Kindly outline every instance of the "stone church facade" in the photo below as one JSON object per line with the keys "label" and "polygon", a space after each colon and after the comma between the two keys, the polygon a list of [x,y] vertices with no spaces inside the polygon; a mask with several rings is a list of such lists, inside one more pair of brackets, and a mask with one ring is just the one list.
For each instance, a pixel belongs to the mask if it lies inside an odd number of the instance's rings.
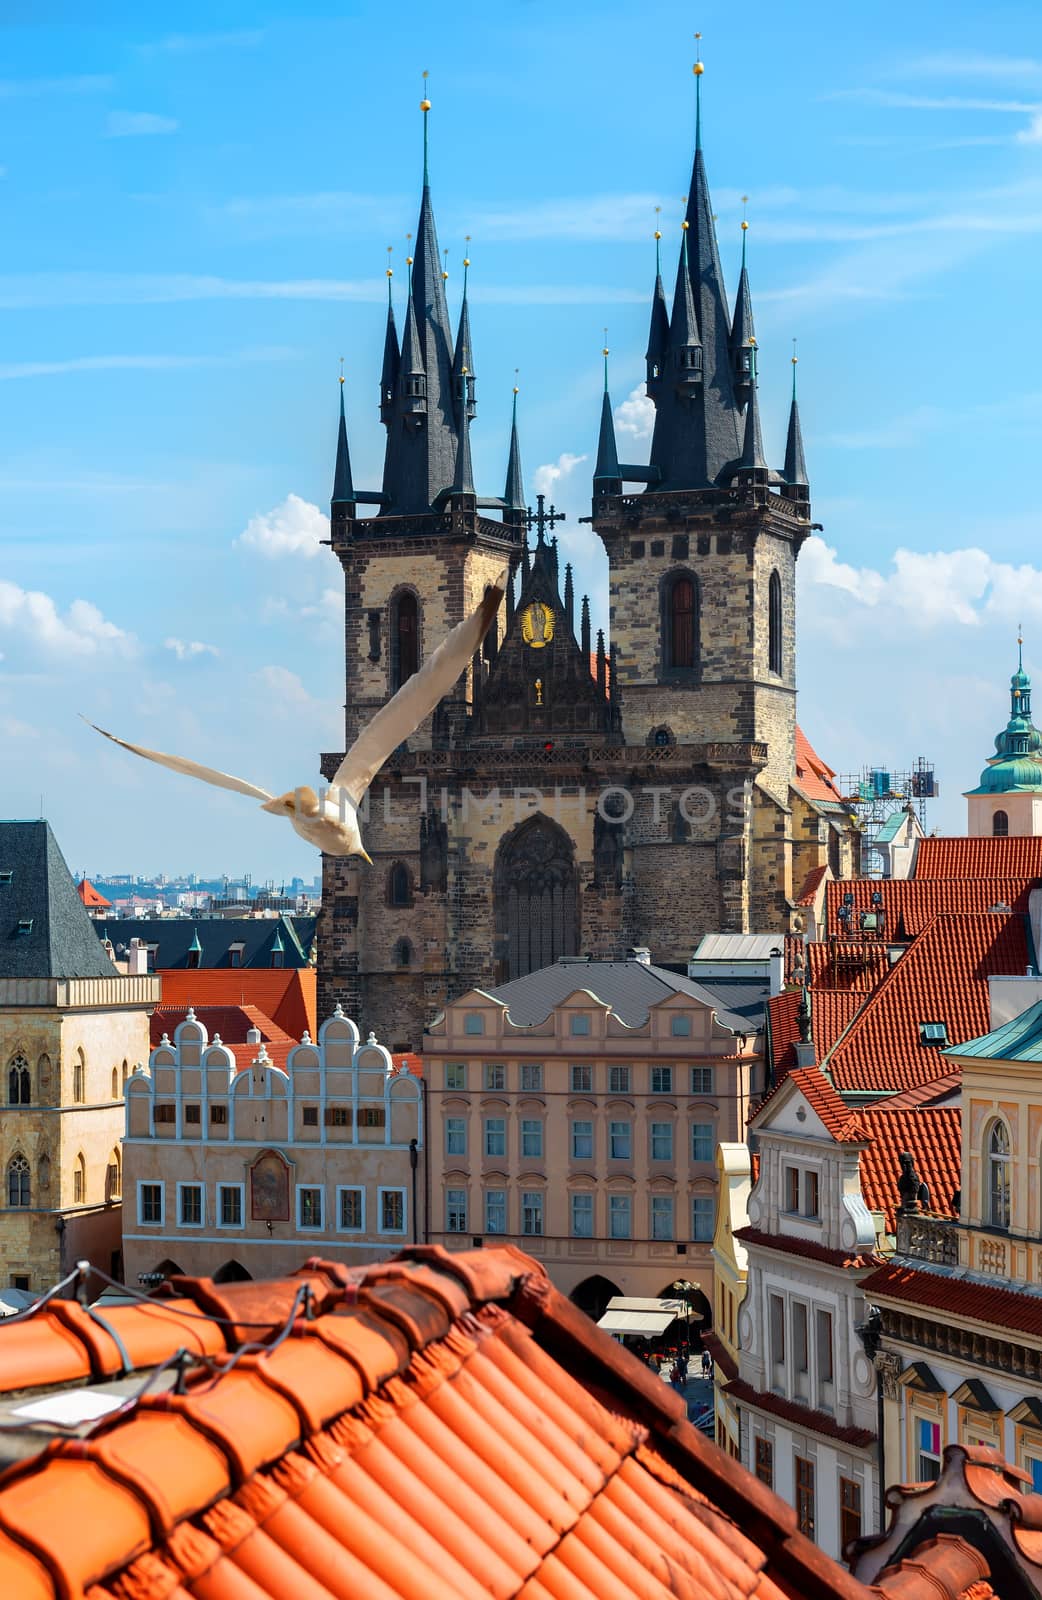
{"label": "stone church facade", "polygon": [[[380,403],[388,444],[381,489],[354,487],[342,395],[330,539],[345,574],[346,744],[508,565],[513,583],[481,654],[424,727],[397,752],[370,792],[365,837],[374,864],[326,858],[319,940],[319,1011],[341,1005],[393,1048],[409,1048],[445,1002],[471,988],[512,979],[567,954],[611,960],[646,945],[656,963],[683,965],[705,931],[789,931],[802,881],[815,866],[852,869],[849,818],[801,794],[796,770],[795,561],[811,526],[809,492],[794,386],[784,467],[768,467],[761,439],[751,295],[744,262],[733,312],[728,308],[700,139],[697,143],[672,302],[655,275],[646,383],[657,414],[648,464],[619,463],[606,375],[591,521],[609,559],[610,645],[592,635],[587,601],[576,620],[571,568],[560,571],[552,512],[525,503],[515,409],[503,495],[479,496],[473,482],[469,428],[477,406],[467,293],[452,337],[426,168],[401,340],[389,296]],[[322,770],[331,777],[342,756],[326,753]]]}

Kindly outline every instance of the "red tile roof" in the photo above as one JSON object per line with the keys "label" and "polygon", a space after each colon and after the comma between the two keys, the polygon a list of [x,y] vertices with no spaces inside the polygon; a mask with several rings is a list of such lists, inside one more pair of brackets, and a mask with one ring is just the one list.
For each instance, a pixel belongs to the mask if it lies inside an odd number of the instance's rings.
{"label": "red tile roof", "polygon": [[959,837],[930,837],[920,841],[915,861],[915,879],[920,880],[929,879],[1030,878],[1036,880],[1042,878],[1042,837],[973,838]]}
{"label": "red tile roof", "polygon": [[759,1123],[764,1111],[773,1101],[785,1083],[794,1083],[817,1114],[827,1130],[838,1143],[858,1144],[866,1137],[860,1122],[860,1111],[854,1111],[840,1098],[832,1084],[817,1066],[793,1068],[781,1083],[777,1084],[761,1102],[749,1119],[751,1124]]}
{"label": "red tile roof", "polygon": [[77,891],[82,902],[87,908],[110,908],[112,903],[100,893],[85,876],[77,885]]}
{"label": "red tile roof", "polygon": [[299,1040],[306,1029],[316,1039],[318,1031],[315,970],[311,968],[203,968],[188,970],[165,969],[160,972],[163,1006],[171,1006],[246,1005],[254,1005],[288,1035]]}
{"label": "red tile roof", "polygon": [[768,1392],[758,1391],[745,1380],[737,1379],[724,1384],[725,1392],[742,1402],[797,1426],[856,1447],[864,1447],[875,1442],[876,1435],[871,1430],[838,1424],[828,1413],[818,1411]]}
{"label": "red tile roof", "polygon": [[824,864],[811,869],[804,880],[796,902],[800,906],[808,906],[813,904],[820,888],[829,871],[828,865]]}
{"label": "red tile roof", "polygon": [[899,1201],[897,1182],[900,1171],[900,1154],[905,1151],[912,1153],[918,1175],[929,1186],[932,1212],[950,1216],[952,1195],[961,1187],[961,1112],[958,1106],[943,1108],[920,1107],[883,1109],[877,1106],[859,1108],[857,1115],[871,1141],[860,1157],[861,1191],[869,1210],[886,1214],[888,1232],[894,1234],[896,1225],[895,1211]]}
{"label": "red tile roof", "polygon": [[[206,1029],[210,1042],[218,1033],[223,1044],[230,1047],[240,1070],[248,1066],[259,1048],[248,1044],[247,1034],[252,1028],[259,1031],[269,1057],[276,1066],[285,1071],[289,1053],[300,1042],[287,1034],[254,1005],[232,1005],[211,1006],[203,1005],[194,1008],[195,1019]],[[164,1033],[173,1039],[174,1031],[186,1018],[188,1007],[161,1005],[152,1015],[150,1022],[150,1041],[153,1047],[159,1044]]]}
{"label": "red tile roof", "polygon": [[874,989],[887,973],[891,964],[884,944],[876,940],[830,938],[808,944],[806,952],[806,968],[811,986],[815,992],[824,989],[834,992],[866,994]]}
{"label": "red tile roof", "polygon": [[[799,1039],[798,1013],[800,998],[800,990],[786,990],[768,1000],[771,1057],[770,1064],[776,1083],[796,1064],[796,1045]],[[864,999],[864,995],[843,991],[813,990],[811,995],[813,1041],[818,1059],[822,1059],[834,1045]]]}
{"label": "red tile roof", "polygon": [[921,1042],[919,1024],[930,1021],[946,1022],[948,1043],[957,1044],[981,1035],[990,1027],[989,975],[1023,973],[1029,958],[1025,918],[988,913],[962,916],[938,916],[888,972],[824,1063],[839,1093],[895,1091],[935,1080],[944,1063],[936,1047]]}
{"label": "red tile roof", "polygon": [[962,1080],[961,1070],[955,1069],[935,1079],[918,1085],[874,1103],[873,1110],[894,1110],[925,1106],[946,1098],[960,1089]]}
{"label": "red tile roof", "polygon": [[734,1237],[748,1244],[770,1249],[783,1254],[797,1256],[850,1270],[868,1270],[881,1263],[882,1258],[873,1252],[862,1255],[853,1255],[838,1249],[832,1249],[815,1241],[782,1234],[764,1232],[750,1226],[734,1230]]}
{"label": "red tile roof", "polygon": [[[208,1356],[173,1386],[137,1389],[124,1412],[43,1447],[39,1433],[0,1479],[0,1593],[24,1600],[111,1600],[260,1600],[260,1596],[354,1600],[549,1600],[870,1600],[870,1592],[796,1530],[794,1511],[687,1423],[681,1399],[554,1289],[538,1264],[509,1248],[461,1253],[419,1246],[388,1263],[356,1269],[315,1261],[292,1279],[218,1286],[207,1280],[177,1280],[179,1299],[105,1313],[120,1335],[146,1333],[152,1365],[185,1345]],[[0,1325],[0,1373],[24,1387],[55,1379],[41,1369],[41,1354],[56,1345],[75,1376],[121,1367],[116,1341],[74,1302],[55,1302],[27,1322]],[[822,1419],[820,1431],[852,1443],[872,1438]]]}
{"label": "red tile roof", "polygon": [[846,895],[853,896],[851,934],[859,934],[858,920],[860,912],[872,909],[872,895],[879,894],[885,916],[883,934],[880,940],[858,938],[847,943],[878,951],[888,943],[904,943],[916,938],[936,915],[948,913],[966,914],[987,912],[1000,903],[1025,914],[1034,880],[1025,874],[1019,876],[921,879],[918,875],[912,879],[871,880],[861,879],[831,881],[826,888],[826,924],[829,935],[843,937],[843,926],[839,918],[839,910]]}
{"label": "red tile roof", "polygon": [[834,780],[836,775],[833,769],[817,755],[801,728],[797,725],[795,735],[796,786],[809,801],[840,803],[842,799],[839,789]]}
{"label": "red tile roof", "polygon": [[1019,1293],[1013,1290],[980,1282],[943,1276],[937,1273],[892,1263],[880,1268],[862,1283],[861,1288],[867,1299],[893,1300],[908,1306],[988,1325],[992,1328],[1042,1337],[1042,1297]]}

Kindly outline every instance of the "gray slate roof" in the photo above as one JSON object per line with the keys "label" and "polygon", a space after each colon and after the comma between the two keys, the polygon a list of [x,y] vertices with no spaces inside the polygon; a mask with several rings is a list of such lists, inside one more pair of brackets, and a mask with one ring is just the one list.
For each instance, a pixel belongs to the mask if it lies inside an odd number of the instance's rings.
{"label": "gray slate roof", "polygon": [[96,938],[109,938],[120,957],[119,945],[128,946],[134,937],[156,947],[155,969],[188,969],[188,954],[194,939],[198,940],[199,968],[231,968],[230,947],[234,944],[244,944],[239,967],[270,967],[271,950],[282,948],[285,968],[307,967],[317,917],[284,916],[270,919],[235,918],[107,919],[95,922]]}
{"label": "gray slate roof", "polygon": [[588,989],[627,1026],[638,1027],[646,1023],[650,1007],[676,994],[684,994],[714,1010],[721,1025],[745,1036],[754,1030],[746,1017],[722,1008],[719,996],[707,987],[668,970],[638,961],[602,962],[577,958],[562,958],[555,964],[498,987],[482,991],[507,1005],[513,1023],[528,1026],[543,1022],[558,1005],[578,989]]}
{"label": "gray slate roof", "polygon": [[74,882],[48,823],[43,821],[0,821],[0,978],[88,978],[116,976],[115,968],[99,943],[95,929],[81,901]]}

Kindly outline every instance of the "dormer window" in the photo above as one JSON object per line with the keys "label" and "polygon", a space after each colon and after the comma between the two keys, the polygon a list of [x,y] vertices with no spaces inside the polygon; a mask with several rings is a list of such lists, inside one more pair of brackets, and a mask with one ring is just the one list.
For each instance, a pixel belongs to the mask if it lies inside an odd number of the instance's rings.
{"label": "dormer window", "polygon": [[932,1021],[928,1022],[920,1022],[919,1027],[920,1042],[924,1045],[936,1047],[946,1046],[948,1042],[946,1022],[941,1021]]}
{"label": "dormer window", "polygon": [[464,1019],[464,1034],[472,1036],[480,1036],[484,1034],[484,1016],[480,1013],[467,1013]]}
{"label": "dormer window", "polygon": [[584,1014],[573,1014],[570,1019],[570,1032],[572,1036],[588,1036],[590,1033],[590,1019],[588,1015]]}
{"label": "dormer window", "polygon": [[683,1015],[674,1015],[671,1019],[671,1035],[674,1037],[689,1037],[691,1033],[691,1020],[689,1016]]}
{"label": "dormer window", "polygon": [[33,926],[33,918],[20,918],[17,923],[17,935],[20,937],[27,937],[31,934]]}
{"label": "dormer window", "polygon": [[13,879],[13,871],[9,870],[2,870],[0,873],[0,886],[12,884]]}
{"label": "dormer window", "polygon": [[818,1220],[820,1212],[819,1174],[815,1170],[786,1166],[784,1170],[784,1209],[787,1214]]}

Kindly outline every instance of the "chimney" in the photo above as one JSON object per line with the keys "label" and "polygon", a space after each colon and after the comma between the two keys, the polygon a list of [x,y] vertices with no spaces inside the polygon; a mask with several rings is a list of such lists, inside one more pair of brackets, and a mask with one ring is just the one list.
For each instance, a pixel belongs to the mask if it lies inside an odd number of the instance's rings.
{"label": "chimney", "polygon": [[261,1032],[257,1027],[252,1027],[247,1031],[246,1043],[250,1045],[260,1045],[262,1037]]}
{"label": "chimney", "polygon": [[651,953],[649,948],[645,947],[632,947],[629,953],[630,959],[638,962],[649,967],[651,963]]}
{"label": "chimney", "polygon": [[135,937],[131,939],[127,957],[127,976],[147,975],[148,969],[148,954],[147,947],[141,939]]}
{"label": "chimney", "polygon": [[783,949],[776,947],[769,952],[769,992],[771,997],[778,995],[784,990],[784,977],[785,958]]}

